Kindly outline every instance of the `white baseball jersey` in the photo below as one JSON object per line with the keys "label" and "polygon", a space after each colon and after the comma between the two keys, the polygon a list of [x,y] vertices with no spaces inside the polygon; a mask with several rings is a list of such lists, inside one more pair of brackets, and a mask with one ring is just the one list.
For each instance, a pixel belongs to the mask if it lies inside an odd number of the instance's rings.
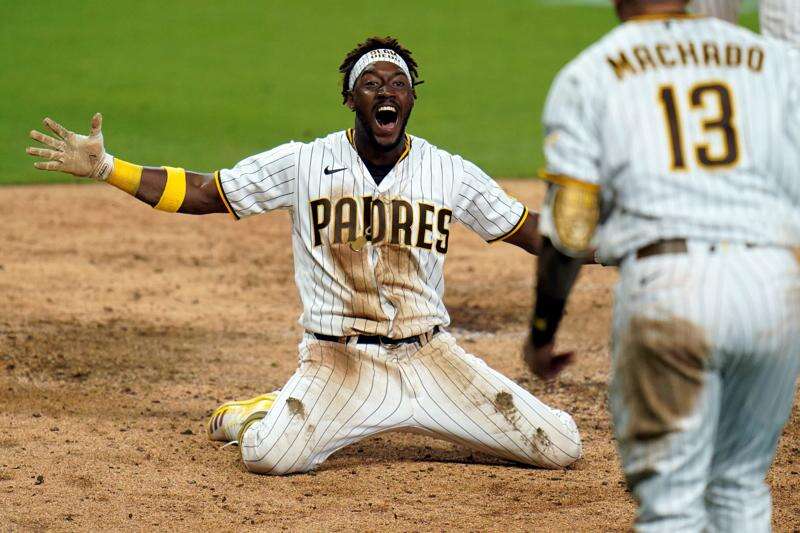
{"label": "white baseball jersey", "polygon": [[[554,81],[545,111],[547,171],[599,186],[603,213],[596,241],[602,260],[621,263],[615,298],[612,346],[613,378],[608,392],[616,439],[628,485],[637,502],[636,531],[769,531],[771,501],[765,478],[783,427],[791,411],[800,358],[800,259],[788,247],[800,245],[800,67],[796,51],[784,42],[763,37],[715,18],[642,18],[624,23],[571,62]],[[645,245],[681,238],[685,251],[650,248],[647,254],[635,253]]]}
{"label": "white baseball jersey", "polygon": [[408,137],[404,156],[377,185],[357,153],[349,129],[309,143],[289,143],[250,158],[217,175],[218,183],[233,214],[240,218],[280,208],[292,210],[295,271],[304,309],[300,322],[309,332],[349,337],[347,343],[321,340],[306,332],[300,346],[300,366],[281,391],[266,416],[242,433],[241,451],[245,465],[251,471],[274,474],[310,471],[340,448],[374,434],[395,430],[414,431],[460,444],[518,462],[549,468],[562,468],[580,458],[581,444],[575,421],[566,413],[546,406],[527,391],[459,347],[447,331],[422,335],[425,340],[387,346],[357,342],[359,333],[401,338],[419,335],[450,322],[442,300],[444,289],[443,271],[452,221],[460,221],[488,241],[504,238],[518,229],[526,217],[526,207],[510,197],[475,165],[443,151],[417,137]]}
{"label": "white baseball jersey", "polygon": [[742,0],[690,0],[690,10],[694,13],[711,16],[725,20],[732,23],[737,23],[739,19],[742,2]]}
{"label": "white baseball jersey", "polygon": [[565,67],[553,84],[545,109],[547,171],[601,186],[604,216],[594,241],[602,261],[615,262],[647,244],[664,239],[683,238],[707,241],[726,241],[781,246],[800,246],[800,69],[797,55],[790,46],[716,19],[687,17],[664,20],[642,18],[621,25]]}
{"label": "white baseball jersey", "polygon": [[[764,35],[785,40],[795,46],[800,46],[800,3],[796,0],[759,0],[760,25],[761,31]],[[742,3],[741,0],[693,0],[690,4],[691,8],[695,13],[713,16],[734,23],[738,22]]]}
{"label": "white baseball jersey", "polygon": [[800,47],[800,4],[795,0],[760,0],[759,8],[761,32],[765,35],[785,40],[796,47]]}
{"label": "white baseball jersey", "polygon": [[449,244],[451,221],[461,222],[489,242],[510,236],[523,223],[527,208],[509,196],[477,166],[436,147],[419,137],[407,136],[405,155],[377,186],[354,147],[352,130],[337,132],[308,143],[291,142],[241,161],[232,169],[219,171],[218,183],[235,217],[245,217],[277,209],[288,209],[292,212],[295,274],[304,309],[299,323],[310,332],[339,336],[367,333],[399,338],[417,335],[450,323],[443,301],[444,286],[443,267]]}

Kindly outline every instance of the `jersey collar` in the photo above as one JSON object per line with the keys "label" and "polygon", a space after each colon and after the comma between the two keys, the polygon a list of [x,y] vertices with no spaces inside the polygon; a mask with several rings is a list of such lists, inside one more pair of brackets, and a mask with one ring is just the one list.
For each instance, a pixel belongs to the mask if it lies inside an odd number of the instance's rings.
{"label": "jersey collar", "polygon": [[680,19],[694,19],[707,18],[703,15],[688,13],[662,13],[658,14],[645,14],[631,17],[626,21],[628,22],[632,21],[635,22],[658,21]]}
{"label": "jersey collar", "polygon": [[[405,133],[405,144],[404,149],[401,155],[396,164],[404,160],[409,154],[411,150],[412,139],[408,133]],[[354,137],[355,133],[354,128],[349,128],[346,132],[347,139],[353,148],[357,150]]]}

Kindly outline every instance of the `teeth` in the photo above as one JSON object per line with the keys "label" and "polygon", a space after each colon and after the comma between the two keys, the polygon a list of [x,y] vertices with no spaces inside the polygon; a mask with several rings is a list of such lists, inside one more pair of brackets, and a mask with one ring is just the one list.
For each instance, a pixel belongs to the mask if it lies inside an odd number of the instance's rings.
{"label": "teeth", "polygon": [[396,112],[395,108],[391,106],[382,106],[377,110],[380,111],[387,111]]}

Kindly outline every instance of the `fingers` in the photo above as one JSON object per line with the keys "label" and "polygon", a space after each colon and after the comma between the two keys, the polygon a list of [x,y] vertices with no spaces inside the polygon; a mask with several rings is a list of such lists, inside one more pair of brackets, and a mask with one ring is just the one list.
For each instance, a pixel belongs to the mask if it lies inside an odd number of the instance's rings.
{"label": "fingers", "polygon": [[551,366],[541,367],[536,370],[535,373],[538,377],[544,380],[548,381],[553,379],[557,376],[560,371],[555,369]]}
{"label": "fingers", "polygon": [[55,149],[62,150],[65,148],[66,144],[64,141],[56,139],[50,136],[35,130],[33,130],[29,133],[31,138]]}
{"label": "fingers", "polygon": [[90,135],[95,136],[101,134],[102,122],[102,115],[96,112],[92,119],[91,124],[91,131]]}
{"label": "fingers", "polygon": [[554,342],[538,348],[534,347],[529,337],[523,349],[524,360],[533,374],[544,380],[550,380],[558,376],[567,366],[571,364],[574,358],[574,352],[568,352],[557,354],[553,353]]}
{"label": "fingers", "polygon": [[66,139],[70,132],[65,128],[58,123],[47,117],[43,122],[46,127],[63,139]]}
{"label": "fingers", "polygon": [[60,170],[62,163],[59,161],[47,161],[45,162],[35,162],[34,167],[38,169],[43,170],[55,171]]}
{"label": "fingers", "polygon": [[59,151],[34,147],[30,147],[26,150],[29,155],[34,156],[40,157],[52,160],[56,160],[60,161],[64,154]]}
{"label": "fingers", "polygon": [[554,378],[564,370],[568,366],[573,362],[574,358],[574,352],[569,352],[554,356],[551,360],[549,369],[550,379]]}
{"label": "fingers", "polygon": [[539,366],[535,371],[536,375],[545,380],[551,380],[557,377],[572,361],[574,356],[574,352],[569,352],[556,355],[550,355],[549,359]]}

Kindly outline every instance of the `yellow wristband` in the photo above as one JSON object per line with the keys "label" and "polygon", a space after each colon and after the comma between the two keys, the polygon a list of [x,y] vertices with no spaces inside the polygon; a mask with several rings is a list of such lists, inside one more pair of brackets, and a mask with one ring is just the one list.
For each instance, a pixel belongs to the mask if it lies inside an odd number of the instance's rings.
{"label": "yellow wristband", "polygon": [[160,199],[155,208],[167,212],[177,212],[181,206],[185,198],[186,192],[186,179],[185,170],[181,168],[163,167],[167,172],[167,178],[164,190]]}
{"label": "yellow wristband", "polygon": [[136,195],[140,184],[143,167],[138,165],[133,164],[114,158],[114,163],[112,172],[106,181],[110,184],[126,192],[131,195]]}

